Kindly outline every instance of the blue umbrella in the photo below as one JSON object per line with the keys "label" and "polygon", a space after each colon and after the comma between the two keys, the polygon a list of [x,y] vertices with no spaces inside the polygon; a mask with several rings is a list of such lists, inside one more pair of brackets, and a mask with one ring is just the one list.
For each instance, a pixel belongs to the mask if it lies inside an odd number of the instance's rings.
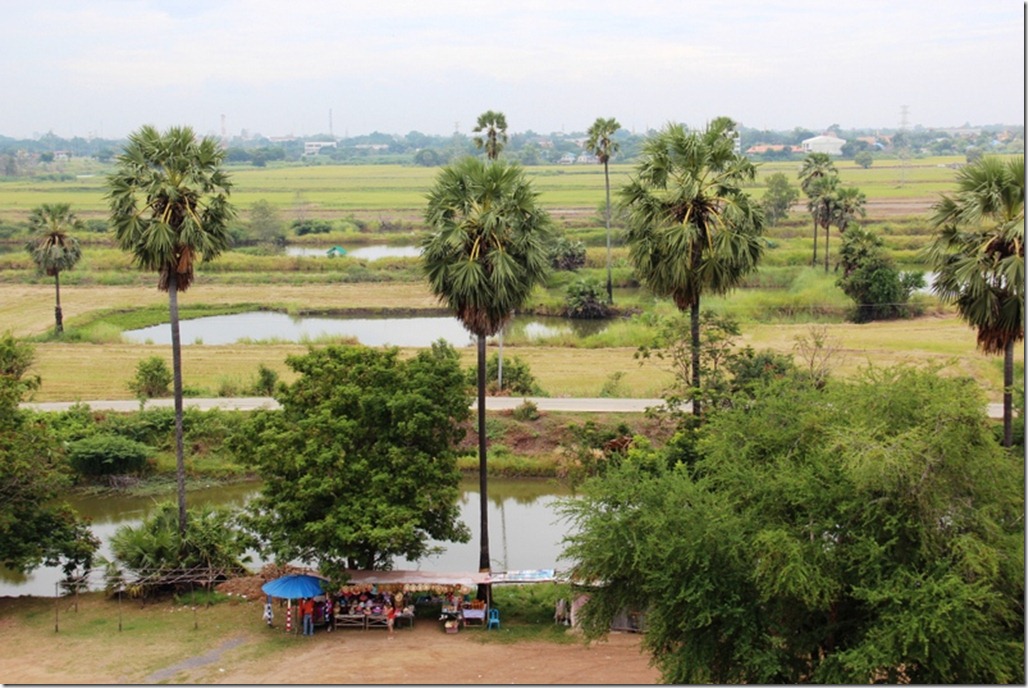
{"label": "blue umbrella", "polygon": [[308,597],[313,597],[323,594],[322,578],[307,574],[290,574],[268,582],[261,586],[263,592],[274,597],[286,599],[296,599]]}

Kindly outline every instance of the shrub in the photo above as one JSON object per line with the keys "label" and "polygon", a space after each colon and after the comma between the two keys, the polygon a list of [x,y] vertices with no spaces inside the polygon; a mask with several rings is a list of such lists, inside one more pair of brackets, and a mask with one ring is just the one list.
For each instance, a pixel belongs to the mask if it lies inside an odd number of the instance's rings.
{"label": "shrub", "polygon": [[77,473],[87,476],[100,476],[134,474],[142,473],[147,468],[147,461],[151,454],[150,448],[142,443],[116,435],[103,434],[90,436],[68,444],[68,456],[70,465]]}
{"label": "shrub", "polygon": [[252,393],[259,396],[269,396],[273,395],[279,379],[278,373],[262,364],[258,368],[257,378],[251,389]]}
{"label": "shrub", "polygon": [[294,220],[291,224],[291,228],[297,236],[303,236],[309,234],[326,234],[332,232],[332,221],[315,219],[306,219],[304,220]]}
{"label": "shrub", "polygon": [[[533,375],[527,362],[516,356],[506,355],[503,361],[503,368],[502,391],[515,395],[520,394],[537,396],[541,395],[542,391]],[[500,391],[499,380],[499,356],[497,352],[488,359],[486,368],[487,390],[491,395]],[[473,388],[477,386],[477,368],[471,367],[466,370],[465,379],[467,385]]]}
{"label": "shrub", "polygon": [[586,248],[582,242],[569,240],[567,237],[562,236],[557,238],[551,251],[551,264],[555,270],[563,270],[574,271],[584,266],[586,261]]}
{"label": "shrub", "polygon": [[153,356],[138,362],[135,378],[129,382],[129,388],[141,399],[169,396],[169,386],[172,381],[172,372],[165,361],[160,356]]}
{"label": "shrub", "polygon": [[568,317],[578,319],[602,319],[611,316],[611,309],[605,301],[605,292],[596,279],[581,279],[569,285],[566,292],[564,314]]}
{"label": "shrub", "polygon": [[512,416],[515,420],[522,421],[534,421],[540,419],[540,413],[536,404],[528,400],[526,400],[521,404],[512,410]]}

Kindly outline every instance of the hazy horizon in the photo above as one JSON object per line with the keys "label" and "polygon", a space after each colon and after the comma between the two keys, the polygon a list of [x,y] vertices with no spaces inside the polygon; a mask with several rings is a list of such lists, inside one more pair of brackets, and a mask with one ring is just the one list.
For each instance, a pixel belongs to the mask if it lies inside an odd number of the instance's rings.
{"label": "hazy horizon", "polygon": [[629,4],[600,0],[477,2],[462,0],[360,2],[237,0],[100,0],[90,3],[55,0],[33,4],[14,3],[3,9],[8,30],[0,57],[0,86],[10,99],[0,111],[0,135],[32,139],[50,131],[61,137],[123,138],[142,125],[189,125],[202,134],[219,134],[248,135],[353,137],[373,133],[469,134],[479,114],[489,109],[505,112],[510,132],[583,132],[596,117],[616,117],[625,129],[642,132],[675,120],[695,127],[723,114],[752,129],[821,131],[835,123],[844,129],[949,128],[998,124],[1024,125],[1024,4],[1005,1],[912,0],[896,3],[879,0],[767,0],[763,2],[638,0]]}

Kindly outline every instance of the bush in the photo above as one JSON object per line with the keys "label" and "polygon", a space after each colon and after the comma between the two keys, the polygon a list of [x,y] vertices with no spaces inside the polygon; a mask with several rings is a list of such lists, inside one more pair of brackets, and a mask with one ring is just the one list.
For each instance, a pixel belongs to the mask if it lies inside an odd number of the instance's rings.
{"label": "bush", "polygon": [[151,450],[148,446],[130,439],[116,435],[93,435],[68,444],[68,456],[70,465],[77,473],[87,476],[103,476],[141,473],[146,469]]}
{"label": "bush", "polygon": [[153,356],[138,362],[135,379],[129,382],[129,387],[138,398],[142,399],[169,396],[169,386],[173,380],[172,372],[165,361],[158,356]]}
{"label": "bush", "polygon": [[554,269],[559,270],[575,271],[584,266],[586,261],[586,249],[584,245],[581,241],[572,241],[562,235],[555,240],[551,254],[551,264]]}
{"label": "bush", "polygon": [[251,389],[252,393],[259,396],[272,396],[278,383],[279,377],[277,372],[261,364],[258,369],[257,378]]}
{"label": "bush", "polygon": [[512,416],[515,420],[522,421],[534,421],[540,419],[540,413],[536,404],[530,401],[526,400],[512,411]]}
{"label": "bush", "polygon": [[605,291],[596,279],[581,279],[569,285],[566,292],[564,314],[568,317],[578,319],[602,319],[611,316],[611,309],[605,301]]}
{"label": "bush", "polygon": [[291,228],[297,236],[303,236],[309,234],[326,234],[332,232],[332,224],[329,220],[307,219],[305,220],[294,220],[291,224]]}
{"label": "bush", "polygon": [[[517,395],[518,394],[538,396],[543,393],[532,373],[528,364],[519,357],[507,355],[503,361],[503,370],[502,391]],[[500,390],[499,383],[499,353],[492,355],[487,361],[486,370],[487,390],[490,394],[494,394]],[[467,386],[477,388],[477,367],[472,367],[466,370],[465,378]]]}

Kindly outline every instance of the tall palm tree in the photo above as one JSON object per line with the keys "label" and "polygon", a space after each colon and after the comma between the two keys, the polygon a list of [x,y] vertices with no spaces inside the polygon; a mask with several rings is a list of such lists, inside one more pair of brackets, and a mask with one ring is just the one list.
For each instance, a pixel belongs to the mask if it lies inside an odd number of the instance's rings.
{"label": "tall palm tree", "polygon": [[[836,188],[831,200],[829,212],[830,216],[830,224],[835,224],[841,235],[845,232],[851,222],[858,217],[865,217],[866,195],[855,187]],[[825,273],[829,271],[829,236],[830,226],[825,226]]]}
{"label": "tall palm tree", "polygon": [[132,252],[135,263],[143,269],[158,272],[158,289],[168,292],[172,342],[179,529],[184,534],[186,525],[184,452],[183,448],[181,343],[179,332],[178,293],[186,291],[193,282],[195,263],[215,258],[231,244],[226,227],[235,214],[228,200],[231,187],[228,177],[221,167],[225,155],[215,139],[208,137],[199,140],[189,127],[172,127],[162,134],[151,126],[144,126],[132,135],[122,154],[118,156],[116,170],[107,177],[109,207],[117,241],[121,249]]}
{"label": "tall palm tree", "polygon": [[473,137],[476,148],[485,150],[487,158],[491,161],[497,160],[500,153],[508,140],[507,132],[507,122],[503,113],[489,110],[479,116],[473,132],[478,133],[484,132],[484,136],[477,136]]}
{"label": "tall palm tree", "polygon": [[742,184],[755,178],[755,165],[734,151],[735,122],[723,116],[712,121],[704,131],[688,131],[680,124],[670,124],[646,141],[634,176],[619,192],[620,202],[628,212],[627,242],[636,271],[656,295],[670,296],[681,311],[689,310],[691,323],[691,366],[693,393],[692,409],[695,418],[703,413],[696,392],[700,386],[700,300],[703,293],[725,294],[737,285],[744,275],[754,270],[763,253],[764,216],[759,206],[743,191]]}
{"label": "tall palm tree", "polygon": [[986,157],[964,167],[957,174],[957,193],[943,196],[933,207],[932,225],[939,231],[925,250],[925,256],[936,274],[932,290],[945,301],[955,304],[960,316],[977,330],[977,346],[987,354],[1004,353],[1004,447],[1012,444],[1012,398],[1014,345],[1024,338],[1024,276],[1025,180],[1024,156],[1008,159]]}
{"label": "tall palm tree", "polygon": [[611,216],[611,199],[609,175],[609,159],[619,151],[619,144],[611,138],[621,127],[615,118],[597,118],[587,131],[588,138],[585,144],[585,148],[597,156],[604,167],[606,198],[605,223],[606,231],[607,265],[607,286],[608,304],[613,304],[612,289],[611,242],[610,220]]}
{"label": "tall palm tree", "polygon": [[82,228],[82,224],[71,211],[69,203],[60,203],[56,204],[44,204],[34,209],[29,216],[29,227],[32,237],[25,247],[40,271],[55,278],[55,333],[59,335],[63,332],[63,316],[60,298],[60,272],[72,269],[80,259],[82,254],[78,240],[67,233],[71,230],[78,230]]}
{"label": "tall palm tree", "polygon": [[813,253],[811,266],[815,266],[817,262],[818,246],[818,228],[827,226],[820,222],[818,217],[814,212],[819,189],[824,188],[820,181],[826,178],[837,178],[837,172],[829,155],[825,153],[809,153],[804,159],[798,175],[800,182],[801,189],[808,197],[808,208],[812,211],[813,221]]}
{"label": "tall palm tree", "polygon": [[477,363],[480,496],[480,571],[490,570],[487,503],[487,451],[485,426],[486,338],[499,332],[509,320],[514,310],[524,305],[535,286],[544,280],[549,266],[549,243],[553,232],[550,218],[537,202],[537,193],[533,191],[521,167],[513,163],[496,162],[488,164],[478,159],[468,157],[442,169],[429,193],[426,220],[433,232],[422,242],[423,269],[432,292],[453,311],[468,331],[477,338]]}

